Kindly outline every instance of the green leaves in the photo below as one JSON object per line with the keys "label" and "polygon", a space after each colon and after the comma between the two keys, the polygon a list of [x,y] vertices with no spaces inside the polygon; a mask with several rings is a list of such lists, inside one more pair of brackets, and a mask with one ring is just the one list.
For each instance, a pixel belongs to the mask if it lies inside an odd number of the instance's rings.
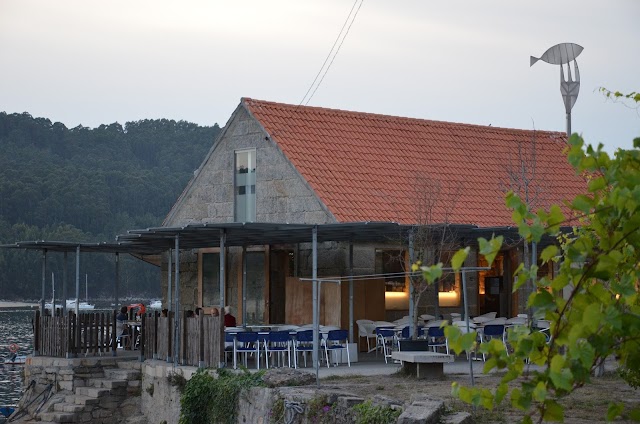
{"label": "green leaves", "polygon": [[452,258],[451,263],[452,267],[455,271],[459,271],[467,257],[469,253],[470,249],[470,247],[466,247],[466,248],[458,250],[454,255]]}
{"label": "green leaves", "polygon": [[504,238],[503,236],[493,237],[488,241],[482,237],[478,239],[479,249],[479,253],[484,256],[487,261],[489,266],[491,266],[502,246]]}
{"label": "green leaves", "polygon": [[442,276],[443,270],[443,263],[439,263],[431,266],[423,266],[420,268],[423,274],[423,278],[427,281],[428,284],[433,284],[436,280]]}
{"label": "green leaves", "polygon": [[[511,350],[508,356],[500,340],[481,344],[477,350],[490,356],[484,365],[484,372],[500,369],[506,371],[494,396],[494,404],[509,396],[507,384],[514,384],[526,369],[525,361],[541,366],[542,370],[531,373],[510,391],[511,405],[525,411],[523,422],[532,422],[532,416],[545,421],[564,421],[565,413],[558,399],[589,383],[593,367],[607,357],[617,357],[626,372],[625,381],[634,383],[640,380],[640,286],[640,177],[640,138],[634,141],[634,150],[617,150],[613,158],[601,150],[603,145],[585,147],[582,138],[575,134],[569,139],[568,158],[577,174],[585,176],[587,183],[586,191],[568,203],[573,212],[572,221],[567,221],[558,205],[534,213],[515,193],[508,193],[505,198],[521,238],[527,242],[541,240],[545,236],[558,236],[555,243],[551,240],[539,254],[543,264],[554,264],[554,276],[538,277],[538,261],[530,265],[518,264],[512,285],[519,294],[527,281],[533,281],[535,290],[527,298],[527,307],[532,308],[536,318],[550,320],[551,326],[546,335],[537,331],[512,331],[507,335]],[[503,241],[478,239],[478,252],[492,262]],[[612,403],[607,412],[608,421],[624,415],[640,420],[640,409],[625,412],[623,403]],[[482,391],[465,392],[466,399],[478,405],[488,405]],[[474,342],[458,333],[455,337],[457,350]],[[558,235],[559,229],[569,223],[575,226],[571,233]]]}

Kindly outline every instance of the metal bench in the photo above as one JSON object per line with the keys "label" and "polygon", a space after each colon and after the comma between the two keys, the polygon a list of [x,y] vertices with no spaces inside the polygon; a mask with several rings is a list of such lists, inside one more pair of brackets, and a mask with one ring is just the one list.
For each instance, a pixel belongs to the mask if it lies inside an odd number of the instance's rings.
{"label": "metal bench", "polygon": [[444,363],[449,363],[454,361],[453,355],[436,352],[420,351],[394,351],[392,354],[392,359],[402,361],[405,372],[416,375],[416,378],[439,378],[443,376],[443,367]]}

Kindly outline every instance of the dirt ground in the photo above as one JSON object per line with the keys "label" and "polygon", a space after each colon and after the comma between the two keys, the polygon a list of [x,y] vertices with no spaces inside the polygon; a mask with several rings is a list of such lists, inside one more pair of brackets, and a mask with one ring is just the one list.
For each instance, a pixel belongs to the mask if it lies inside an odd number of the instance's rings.
{"label": "dirt ground", "polygon": [[[442,380],[420,380],[400,374],[391,375],[330,377],[321,380],[321,384],[326,388],[350,392],[361,397],[370,398],[381,396],[404,403],[418,396],[442,399],[451,412],[466,411],[475,414],[476,423],[511,423],[519,421],[523,415],[520,411],[510,407],[507,398],[500,408],[489,411],[479,408],[474,412],[472,407],[451,396],[451,383],[456,381],[463,385],[470,386],[469,377],[458,375],[445,376]],[[592,379],[592,383],[578,390],[560,402],[565,406],[565,423],[573,424],[606,422],[605,417],[610,402],[623,402],[627,408],[640,406],[640,390],[633,389],[614,373],[609,373],[602,377]],[[480,375],[475,378],[476,386],[494,389],[498,385],[500,377],[496,375]],[[614,422],[621,423],[633,422],[626,416],[618,419]]]}

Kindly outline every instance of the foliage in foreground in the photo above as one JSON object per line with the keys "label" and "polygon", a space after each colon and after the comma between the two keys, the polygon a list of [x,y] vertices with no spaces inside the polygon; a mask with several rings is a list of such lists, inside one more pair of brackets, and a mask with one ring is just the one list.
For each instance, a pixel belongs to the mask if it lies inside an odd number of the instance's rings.
{"label": "foliage in foreground", "polygon": [[264,385],[262,378],[265,372],[250,373],[247,369],[237,373],[222,368],[217,370],[217,378],[211,375],[210,371],[205,369],[199,369],[186,384],[180,398],[181,412],[179,423],[184,424],[233,423],[237,422],[237,410],[239,397],[242,391],[250,388]]}
{"label": "foliage in foreground", "polygon": [[378,405],[374,405],[370,399],[360,404],[354,406],[353,408],[356,413],[356,424],[386,424],[395,423],[402,411],[399,409],[395,409],[388,406]]}
{"label": "foliage in foreground", "polygon": [[[569,141],[568,160],[578,173],[588,178],[588,194],[576,196],[569,206],[574,215],[568,220],[558,206],[534,212],[519,198],[512,193],[507,196],[507,206],[511,209],[520,234],[525,240],[539,242],[544,235],[557,236],[559,243],[545,248],[540,255],[543,263],[559,263],[559,273],[553,278],[538,278],[536,263],[527,269],[521,264],[517,271],[514,291],[530,280],[536,281],[536,290],[528,300],[528,306],[535,310],[535,319],[545,319],[551,322],[550,341],[541,332],[526,330],[509,332],[509,343],[513,351],[509,355],[500,341],[494,340],[482,346],[481,351],[490,355],[484,367],[485,373],[495,369],[507,371],[496,390],[463,387],[454,382],[453,391],[462,401],[491,410],[508,399],[512,406],[525,412],[523,422],[564,421],[564,409],[557,400],[590,382],[592,374],[601,367],[607,357],[614,355],[623,369],[628,370],[627,382],[637,378],[640,367],[640,300],[638,283],[640,279],[640,139],[634,139],[634,149],[617,151],[613,158],[601,150],[603,146],[585,148],[582,138],[574,134]],[[453,326],[445,330],[456,353],[473,348],[476,333],[463,334]],[[497,238],[490,241],[479,239],[480,252],[492,263],[503,242]],[[439,277],[442,264],[422,268],[425,280],[434,281]],[[611,420],[624,413],[624,403],[611,403],[606,418]],[[468,247],[457,252],[451,265],[455,269],[460,269],[469,251]],[[640,406],[625,412],[630,418],[640,421]],[[542,371],[525,372],[528,362],[542,366]],[[560,227],[580,223],[568,234],[560,234]],[[520,386],[510,389],[508,384],[523,376]]]}

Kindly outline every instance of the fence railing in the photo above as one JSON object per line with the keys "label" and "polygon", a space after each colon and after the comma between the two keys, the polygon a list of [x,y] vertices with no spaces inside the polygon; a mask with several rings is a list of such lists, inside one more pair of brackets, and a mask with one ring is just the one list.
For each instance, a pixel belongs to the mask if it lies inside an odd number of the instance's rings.
{"label": "fence railing", "polygon": [[[174,312],[170,312],[168,317],[163,317],[157,312],[143,315],[140,322],[139,337],[132,341],[134,346],[140,353],[140,359],[158,359],[173,362],[177,335],[177,364],[205,367],[218,367],[223,359],[224,345],[224,332],[223,317],[201,315],[191,318],[181,314],[176,333]],[[65,316],[54,316],[42,315],[37,310],[34,322],[34,355],[70,358],[82,355],[87,356],[101,355],[110,353],[115,357],[117,353],[116,311],[82,313],[76,316],[72,310]]]}
{"label": "fence railing", "polygon": [[224,334],[223,317],[204,315],[200,315],[190,318],[185,315],[181,314],[179,322],[178,332],[175,331],[175,317],[173,311],[165,318],[156,313],[148,314],[143,317],[143,325],[144,331],[141,343],[145,358],[153,358],[172,362],[174,358],[175,338],[178,333],[177,363],[181,365],[185,365],[205,367],[218,367],[223,358],[224,344]]}
{"label": "fence railing", "polygon": [[101,355],[110,352],[116,356],[116,332],[115,311],[83,313],[78,315],[71,311],[66,315],[54,316],[42,315],[37,310],[34,322],[34,351],[35,355],[68,358],[83,355]]}

